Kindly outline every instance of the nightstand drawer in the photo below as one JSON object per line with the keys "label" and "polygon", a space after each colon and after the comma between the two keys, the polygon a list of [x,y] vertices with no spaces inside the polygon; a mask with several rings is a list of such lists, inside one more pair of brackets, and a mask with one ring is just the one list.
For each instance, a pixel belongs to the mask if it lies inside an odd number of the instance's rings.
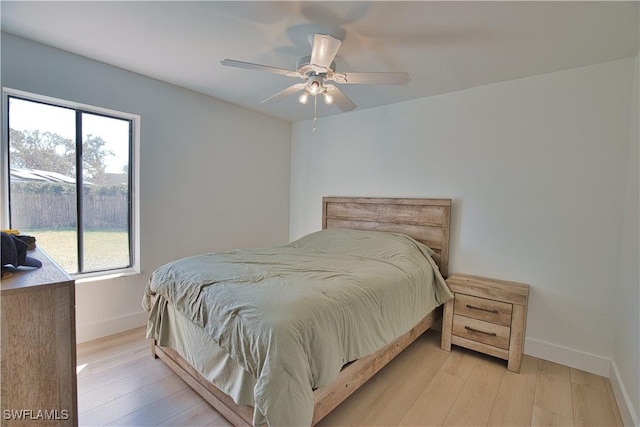
{"label": "nightstand drawer", "polygon": [[470,340],[509,350],[510,331],[509,327],[470,318],[454,314],[453,319],[453,326],[452,331],[453,335],[462,337]]}
{"label": "nightstand drawer", "polygon": [[456,314],[467,317],[485,321],[509,327],[511,324],[512,308],[512,304],[456,293],[455,296],[455,306],[454,310]]}

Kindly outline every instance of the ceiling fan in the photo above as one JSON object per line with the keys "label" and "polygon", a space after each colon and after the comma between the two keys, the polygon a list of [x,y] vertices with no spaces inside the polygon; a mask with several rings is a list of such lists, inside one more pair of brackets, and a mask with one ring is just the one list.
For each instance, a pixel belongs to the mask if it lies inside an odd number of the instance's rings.
{"label": "ceiling fan", "polygon": [[291,70],[228,59],[224,59],[221,64],[225,66],[268,72],[302,79],[303,82],[292,85],[262,101],[262,103],[277,100],[301,92],[298,99],[300,103],[306,104],[310,96],[314,96],[314,103],[318,96],[322,96],[326,104],[335,104],[343,111],[351,111],[358,106],[350,99],[336,86],[327,82],[333,82],[337,84],[365,84],[388,85],[406,85],[410,79],[409,74],[404,72],[336,72],[334,59],[343,41],[329,35],[321,34],[314,34],[308,38],[312,46],[311,55],[300,58],[297,63],[296,70]]}

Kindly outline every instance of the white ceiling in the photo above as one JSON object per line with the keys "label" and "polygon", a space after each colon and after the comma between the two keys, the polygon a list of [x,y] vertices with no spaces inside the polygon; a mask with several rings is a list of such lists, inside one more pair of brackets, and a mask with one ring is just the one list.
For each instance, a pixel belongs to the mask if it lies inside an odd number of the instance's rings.
{"label": "white ceiling", "polygon": [[[295,96],[261,105],[262,100],[300,80],[280,75],[221,66],[220,60],[228,58],[295,70],[297,58],[310,54],[308,36],[315,33],[329,34],[344,40],[335,62],[338,71],[407,71],[412,79],[406,87],[386,86],[342,85],[341,89],[362,109],[508,80],[628,57],[636,55],[639,45],[639,10],[637,1],[567,2],[430,2],[376,1],[372,2],[216,1],[108,2],[4,1],[0,3],[2,30],[71,52],[200,92],[289,121],[307,120],[313,117],[313,105],[299,105]],[[320,117],[341,113],[337,106],[326,106],[318,102],[318,113]]]}

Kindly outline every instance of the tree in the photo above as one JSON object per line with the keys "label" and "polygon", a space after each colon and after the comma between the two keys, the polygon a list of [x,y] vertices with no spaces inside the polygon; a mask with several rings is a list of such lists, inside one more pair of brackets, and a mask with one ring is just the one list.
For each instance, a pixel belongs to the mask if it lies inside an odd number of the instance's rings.
{"label": "tree", "polygon": [[106,143],[101,137],[90,134],[85,136],[83,143],[83,177],[91,182],[95,184],[100,184],[104,183],[106,178],[105,171],[105,158],[114,153],[104,148]]}
{"label": "tree", "polygon": [[[37,130],[26,130],[20,131],[10,128],[10,149],[11,167],[34,169],[55,172],[71,177],[75,177],[76,148],[73,140],[51,132],[41,132]],[[105,148],[106,142],[99,136],[87,134],[83,142],[83,179],[95,184],[101,184],[105,182],[105,158],[114,154]]]}
{"label": "tree", "polygon": [[75,177],[75,145],[72,140],[50,132],[41,133],[39,130],[21,131],[10,129],[10,155],[12,167],[35,169],[60,173],[71,177]]}

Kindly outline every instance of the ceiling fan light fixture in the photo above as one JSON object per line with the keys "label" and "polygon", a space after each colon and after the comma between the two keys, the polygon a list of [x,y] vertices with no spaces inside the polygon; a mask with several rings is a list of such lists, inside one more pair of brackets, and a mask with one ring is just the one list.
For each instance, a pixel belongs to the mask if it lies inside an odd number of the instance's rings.
{"label": "ceiling fan light fixture", "polygon": [[298,100],[300,104],[307,104],[309,95],[310,94],[306,91],[305,91],[299,96]]}
{"label": "ceiling fan light fixture", "polygon": [[329,105],[333,104],[334,99],[332,95],[330,95],[326,90],[323,94],[325,104]]}
{"label": "ceiling fan light fixture", "polygon": [[321,85],[320,81],[315,79],[311,81],[310,82],[308,89],[309,93],[314,96],[318,95],[320,93]]}

